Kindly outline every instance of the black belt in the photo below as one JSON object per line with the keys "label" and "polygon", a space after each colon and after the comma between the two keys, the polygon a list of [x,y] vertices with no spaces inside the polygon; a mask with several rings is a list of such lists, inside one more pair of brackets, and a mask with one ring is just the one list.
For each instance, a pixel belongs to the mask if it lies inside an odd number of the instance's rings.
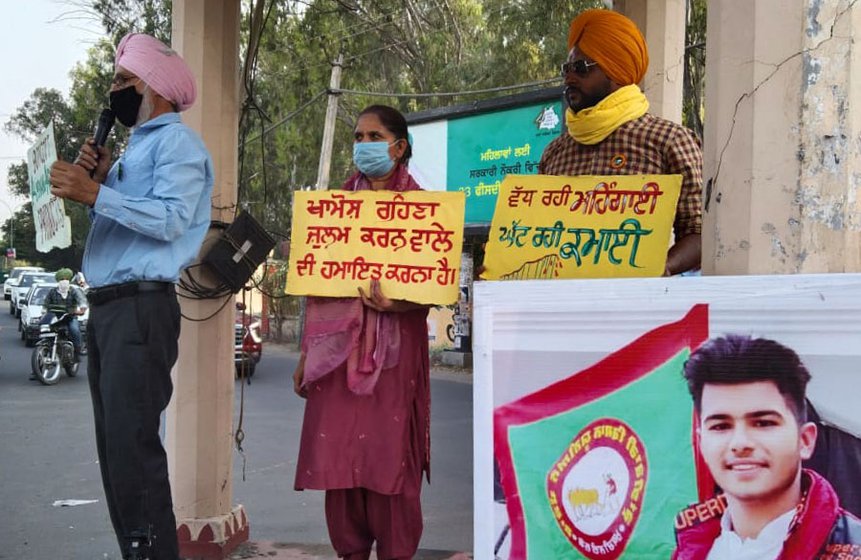
{"label": "black belt", "polygon": [[103,304],[116,299],[133,296],[139,293],[150,292],[167,292],[174,293],[174,284],[169,282],[145,281],[139,281],[110,285],[97,288],[91,288],[87,293],[87,298],[91,306],[95,306]]}

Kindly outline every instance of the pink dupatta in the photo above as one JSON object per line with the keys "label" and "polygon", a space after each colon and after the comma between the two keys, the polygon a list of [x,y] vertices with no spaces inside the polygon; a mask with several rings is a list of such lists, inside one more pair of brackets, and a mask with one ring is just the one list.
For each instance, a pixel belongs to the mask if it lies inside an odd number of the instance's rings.
{"label": "pink dupatta", "polygon": [[[399,317],[398,313],[380,313],[363,305],[360,298],[338,298],[308,297],[306,301],[306,312],[302,348],[305,358],[303,386],[315,382],[346,362],[348,387],[354,394],[367,395],[372,393],[381,371],[396,365],[400,347],[400,334]],[[399,164],[386,186],[386,190],[401,192],[421,189],[404,165]],[[356,173],[345,182],[341,190],[349,191],[370,190],[370,182],[362,173]]]}

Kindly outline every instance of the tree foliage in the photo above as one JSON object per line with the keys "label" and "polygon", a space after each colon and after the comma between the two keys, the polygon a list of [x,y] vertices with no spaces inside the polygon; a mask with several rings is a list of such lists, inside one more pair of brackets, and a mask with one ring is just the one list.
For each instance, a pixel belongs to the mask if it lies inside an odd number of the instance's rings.
{"label": "tree foliage", "polygon": [[107,34],[110,44],[116,45],[123,36],[130,32],[137,32],[151,34],[169,45],[171,29],[171,0],[79,0],[77,3],[82,5],[83,10],[90,12],[91,16],[99,20]]}
{"label": "tree foliage", "polygon": [[[293,190],[316,184],[326,100],[318,96],[328,89],[333,61],[343,54],[342,90],[404,94],[403,98],[349,93],[340,95],[331,171],[331,185],[338,186],[351,172],[352,127],[360,110],[371,103],[391,104],[405,113],[481,99],[494,94],[429,97],[408,95],[471,91],[555,78],[566,55],[567,30],[572,17],[584,9],[604,5],[600,0],[310,0],[306,2],[264,2],[265,10],[246,9],[244,29],[253,29],[258,12],[267,14],[249,82],[245,86],[247,111],[240,132],[243,144],[239,200],[268,228],[286,235],[290,225],[289,201]],[[301,112],[282,120],[310,100],[316,100]],[[262,131],[275,125],[271,132],[261,136]]]}
{"label": "tree foliage", "polygon": [[[54,122],[58,158],[72,162],[86,137],[92,135],[99,110],[107,104],[107,94],[113,73],[114,45],[128,31],[148,32],[164,39],[170,34],[170,2],[158,0],[96,0],[92,2],[80,0],[66,3],[73,9],[66,16],[96,18],[104,25],[106,37],[88,50],[86,60],[78,63],[71,71],[72,84],[68,97],[53,89],[37,88],[26,102],[13,113],[5,124],[5,129],[27,143],[32,143],[49,122]],[[64,206],[72,224],[72,243],[70,248],[53,250],[45,255],[35,250],[35,231],[31,205],[28,201],[3,227],[4,236],[8,243],[13,233],[18,259],[40,264],[51,269],[67,266],[76,269],[80,268],[89,225],[88,210],[78,203],[66,201]],[[10,165],[8,179],[11,192],[17,196],[29,198],[29,184],[26,162]],[[116,126],[108,143],[115,146],[115,153],[122,149],[127,139],[127,130]]]}
{"label": "tree foliage", "polygon": [[[103,40],[89,50],[87,60],[76,65],[72,72],[72,89],[68,99],[55,89],[37,88],[26,102],[17,109],[5,124],[6,130],[28,143],[34,142],[36,137],[50,122],[54,123],[55,135],[58,158],[72,162],[86,137],[92,134],[98,114],[98,108],[104,106],[112,73],[113,47]],[[35,252],[35,230],[30,202],[26,203],[3,227],[5,239],[10,240],[13,228],[18,258],[54,269],[66,266],[79,270],[90,222],[86,210],[81,204],[65,201],[65,207],[72,226],[72,243],[70,248],[53,250],[45,254]],[[26,162],[10,165],[8,180],[11,192],[17,196],[29,198],[29,183]],[[116,130],[114,135],[116,143],[121,144],[125,142],[125,131]]]}
{"label": "tree foliage", "polygon": [[707,0],[687,0],[687,18],[685,48],[683,119],[683,124],[694,131],[698,137],[702,138],[704,126],[705,52]]}

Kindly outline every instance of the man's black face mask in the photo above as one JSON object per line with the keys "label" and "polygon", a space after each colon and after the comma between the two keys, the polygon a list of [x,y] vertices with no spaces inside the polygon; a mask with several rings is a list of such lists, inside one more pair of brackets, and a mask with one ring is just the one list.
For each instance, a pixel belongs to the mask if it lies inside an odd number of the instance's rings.
{"label": "man's black face mask", "polygon": [[115,114],[117,119],[126,127],[131,127],[136,124],[140,107],[143,99],[143,95],[137,92],[134,85],[130,85],[122,89],[110,92],[110,108]]}

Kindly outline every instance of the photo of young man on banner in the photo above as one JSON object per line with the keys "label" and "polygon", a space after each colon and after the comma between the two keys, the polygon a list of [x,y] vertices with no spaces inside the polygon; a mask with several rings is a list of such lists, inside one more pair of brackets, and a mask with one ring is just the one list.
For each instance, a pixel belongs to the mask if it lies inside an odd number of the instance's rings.
{"label": "photo of young man on banner", "polygon": [[693,354],[684,366],[684,372],[699,420],[697,431],[701,453],[719,489],[715,495],[682,511],[676,519],[677,548],[673,560],[734,560],[738,558],[777,559],[837,558],[857,556],[861,549],[861,521],[843,508],[832,484],[813,468],[802,468],[802,462],[812,458],[817,443],[818,425],[809,418],[806,388],[812,376],[794,350],[773,340],[741,335],[728,335],[708,341]]}

